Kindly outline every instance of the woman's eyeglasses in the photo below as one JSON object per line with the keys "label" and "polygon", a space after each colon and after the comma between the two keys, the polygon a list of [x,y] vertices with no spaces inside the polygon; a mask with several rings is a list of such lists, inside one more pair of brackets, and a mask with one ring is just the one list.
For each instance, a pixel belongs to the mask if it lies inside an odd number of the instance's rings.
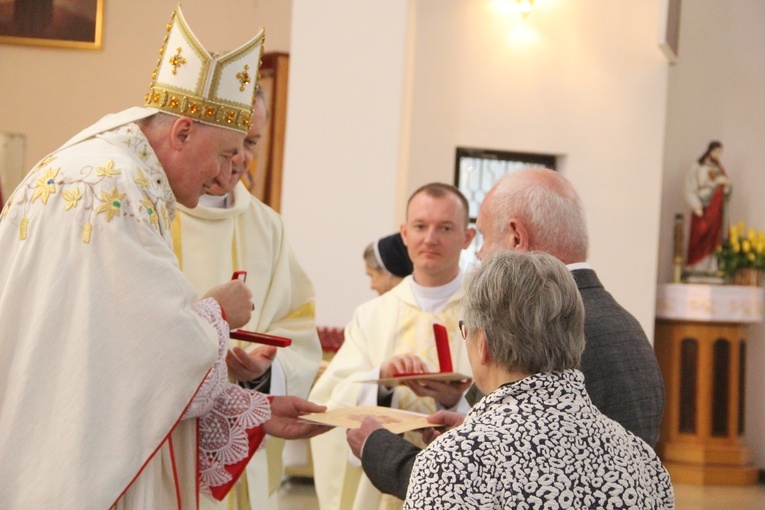
{"label": "woman's eyeglasses", "polygon": [[468,329],[463,320],[459,320],[458,323],[459,329],[463,339],[467,339],[468,333]]}

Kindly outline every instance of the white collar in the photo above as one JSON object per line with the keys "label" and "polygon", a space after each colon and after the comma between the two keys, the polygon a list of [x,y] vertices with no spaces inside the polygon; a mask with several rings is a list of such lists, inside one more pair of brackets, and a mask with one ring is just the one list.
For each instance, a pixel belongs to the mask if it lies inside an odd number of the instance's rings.
{"label": "white collar", "polygon": [[207,194],[200,196],[199,201],[199,206],[211,208],[229,208],[229,193],[222,195],[213,195]]}
{"label": "white collar", "polygon": [[450,297],[458,291],[462,285],[462,271],[459,271],[456,277],[451,281],[443,285],[435,287],[425,287],[416,283],[411,277],[410,285],[412,293],[418,305],[422,311],[428,312],[439,311],[449,301]]}
{"label": "white collar", "polygon": [[582,269],[591,269],[591,266],[586,262],[580,262],[576,263],[568,264],[565,266],[571,271]]}

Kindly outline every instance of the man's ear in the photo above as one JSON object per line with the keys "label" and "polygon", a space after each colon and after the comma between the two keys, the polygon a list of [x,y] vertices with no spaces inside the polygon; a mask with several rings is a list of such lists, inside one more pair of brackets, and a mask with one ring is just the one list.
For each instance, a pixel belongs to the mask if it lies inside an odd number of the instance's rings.
{"label": "man's ear", "polygon": [[506,235],[508,236],[506,243],[509,248],[521,252],[527,252],[530,248],[530,242],[528,229],[526,227],[523,222],[516,218],[512,218],[507,221],[508,226]]}
{"label": "man's ear", "polygon": [[477,233],[475,228],[471,227],[466,229],[465,236],[465,240],[463,245],[463,249],[467,249],[475,237]]}
{"label": "man's ear", "polygon": [[405,223],[401,223],[400,226],[400,234],[402,238],[402,240],[405,246],[408,246],[406,237],[407,229],[407,224]]}
{"label": "man's ear", "polygon": [[172,125],[170,132],[170,143],[172,148],[178,150],[184,146],[190,139],[196,127],[193,120],[187,117],[179,117]]}

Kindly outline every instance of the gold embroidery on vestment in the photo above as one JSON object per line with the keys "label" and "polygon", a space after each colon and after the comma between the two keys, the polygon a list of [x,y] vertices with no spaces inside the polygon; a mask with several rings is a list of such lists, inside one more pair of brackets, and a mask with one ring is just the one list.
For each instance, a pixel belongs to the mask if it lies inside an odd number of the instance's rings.
{"label": "gold embroidery on vestment", "polygon": [[27,237],[27,232],[28,218],[24,217],[21,221],[19,229],[19,239],[24,241]]}
{"label": "gold embroidery on vestment", "polygon": [[109,222],[114,216],[118,216],[120,212],[120,208],[122,204],[122,200],[124,200],[125,194],[119,194],[115,186],[110,193],[103,191],[101,193],[101,199],[103,202],[97,210],[97,214],[106,213],[106,221]]}
{"label": "gold embroidery on vestment", "polygon": [[39,197],[43,204],[47,204],[47,201],[50,195],[55,193],[55,178],[58,174],[59,168],[53,169],[48,168],[41,177],[38,177],[35,181],[35,189],[33,193],[31,201],[34,202]]}
{"label": "gold embroidery on vestment", "polygon": [[92,224],[88,222],[84,225],[83,229],[82,238],[83,243],[87,244],[90,242],[90,238],[92,230]]}
{"label": "gold embroidery on vestment", "polygon": [[66,202],[65,211],[67,211],[77,206],[78,201],[83,198],[78,187],[75,186],[74,188],[66,189],[62,192],[64,198]]}
{"label": "gold embroidery on vestment", "polygon": [[103,166],[97,168],[96,175],[106,177],[110,177],[115,175],[119,175],[121,172],[114,168],[114,161],[110,160]]}

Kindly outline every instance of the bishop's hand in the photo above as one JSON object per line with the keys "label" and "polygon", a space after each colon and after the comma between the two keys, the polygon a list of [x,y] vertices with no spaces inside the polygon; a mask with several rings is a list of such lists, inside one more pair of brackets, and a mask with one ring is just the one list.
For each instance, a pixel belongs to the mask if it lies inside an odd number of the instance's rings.
{"label": "bishop's hand", "polygon": [[237,280],[233,280],[224,284],[214,287],[204,295],[204,298],[211,297],[215,299],[224,311],[226,319],[231,329],[236,329],[242,327],[250,321],[252,311],[254,307],[252,300],[252,293],[248,287],[241,281]]}
{"label": "bishop's hand", "polygon": [[260,346],[248,352],[239,347],[235,347],[229,350],[226,357],[226,362],[230,376],[237,381],[245,382],[254,380],[262,376],[271,366],[276,356],[277,351],[277,347],[273,346]]}

